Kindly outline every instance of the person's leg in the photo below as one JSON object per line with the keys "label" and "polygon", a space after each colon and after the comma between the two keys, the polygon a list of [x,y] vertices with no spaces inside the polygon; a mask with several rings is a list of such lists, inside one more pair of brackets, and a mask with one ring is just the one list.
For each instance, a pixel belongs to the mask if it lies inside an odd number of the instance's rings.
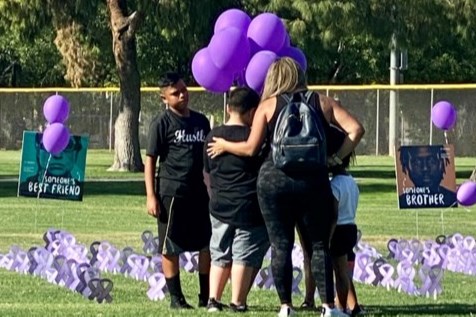
{"label": "person's leg", "polygon": [[336,306],[340,309],[344,311],[347,307],[347,299],[349,291],[349,281],[347,267],[347,256],[346,255],[342,256],[336,256],[332,258],[335,275],[335,284],[337,296]]}
{"label": "person's leg", "polygon": [[224,223],[211,215],[210,216],[212,230],[212,234],[210,242],[210,251],[212,263],[210,273],[210,279],[209,308],[213,308],[213,310],[221,310],[219,306],[224,288],[229,278],[231,273],[232,257],[231,253],[233,240],[234,228],[228,224]]}
{"label": "person's leg", "polygon": [[263,259],[269,247],[269,241],[267,231],[263,224],[258,226],[249,226],[236,228],[232,246],[233,252],[232,281],[232,299],[231,301],[232,307],[240,307],[246,311],[247,296],[255,277],[262,265]]}
{"label": "person's leg", "polygon": [[294,243],[295,213],[295,207],[290,204],[289,198],[292,187],[284,173],[273,167],[271,162],[265,162],[262,166],[259,174],[257,186],[258,198],[263,217],[267,228],[272,253],[271,266],[274,281],[283,311],[289,311],[288,307],[292,307],[292,259],[291,255]]}
{"label": "person's leg", "polygon": [[170,294],[171,301],[170,308],[193,308],[186,301],[182,291],[180,277],[179,254],[183,251],[171,240],[170,235],[174,215],[173,211],[175,198],[168,196],[164,196],[159,198],[161,213],[157,219],[159,238],[159,252],[162,257],[162,268],[166,280],[166,284]]}
{"label": "person's leg", "polygon": [[203,250],[199,252],[198,264],[199,286],[200,289],[198,307],[206,307],[209,296],[210,291],[209,287],[210,279],[210,262],[211,264],[210,251],[208,250]]}
{"label": "person's leg", "polygon": [[316,285],[311,271],[310,258],[311,258],[309,252],[308,253],[309,246],[306,246],[301,234],[299,227],[297,231],[298,233],[304,258],[303,260],[304,268],[305,295],[304,301],[301,305],[301,308],[306,309],[311,309],[315,308],[315,295]]}

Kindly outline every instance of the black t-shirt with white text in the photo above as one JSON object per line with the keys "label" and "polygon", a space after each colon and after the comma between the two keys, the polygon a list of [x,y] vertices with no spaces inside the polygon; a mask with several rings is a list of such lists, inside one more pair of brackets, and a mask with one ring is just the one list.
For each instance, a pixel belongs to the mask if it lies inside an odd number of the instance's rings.
{"label": "black t-shirt with white text", "polygon": [[263,220],[258,203],[256,189],[256,184],[258,173],[262,160],[259,156],[249,157],[242,157],[227,153],[221,155],[213,159],[209,157],[206,152],[208,142],[212,141],[212,137],[221,137],[229,141],[246,141],[250,133],[250,128],[246,126],[230,125],[224,125],[215,128],[211,131],[206,140],[203,154],[204,158],[204,168],[206,172],[210,174],[211,195],[210,200],[210,213],[216,218],[222,222],[237,226],[255,226],[263,224]]}
{"label": "black t-shirt with white text", "polygon": [[168,109],[151,122],[148,138],[148,143],[146,155],[150,156],[159,157],[159,167],[157,175],[159,182],[157,183],[158,191],[161,195],[168,195],[182,197],[197,189],[202,190],[205,186],[203,182],[203,158],[202,154],[205,139],[210,130],[210,125],[208,119],[202,114],[190,109],[190,117],[184,117],[180,116]]}

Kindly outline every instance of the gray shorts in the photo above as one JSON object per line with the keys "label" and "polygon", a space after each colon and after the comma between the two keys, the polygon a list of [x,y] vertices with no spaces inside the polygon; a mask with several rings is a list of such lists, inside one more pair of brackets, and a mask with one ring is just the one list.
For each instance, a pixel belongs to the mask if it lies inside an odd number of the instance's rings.
{"label": "gray shorts", "polygon": [[262,265],[263,259],[270,245],[266,228],[264,224],[259,226],[251,227],[239,227],[227,224],[222,222],[210,215],[212,227],[212,235],[210,243],[210,248],[212,263],[215,266],[224,267],[232,263],[253,267],[259,269]]}

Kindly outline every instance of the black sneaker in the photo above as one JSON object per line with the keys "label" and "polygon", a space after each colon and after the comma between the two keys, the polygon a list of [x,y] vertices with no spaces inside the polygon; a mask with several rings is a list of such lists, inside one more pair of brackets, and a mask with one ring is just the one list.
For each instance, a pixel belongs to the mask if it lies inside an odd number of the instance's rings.
{"label": "black sneaker", "polygon": [[172,296],[171,299],[170,308],[175,309],[193,309],[193,306],[192,306],[188,304],[183,296],[181,297]]}
{"label": "black sneaker", "polygon": [[300,310],[316,310],[316,308],[315,303],[307,301],[304,301],[300,306]]}
{"label": "black sneaker", "polygon": [[223,311],[226,305],[225,305],[218,301],[214,298],[210,298],[208,301],[208,304],[206,305],[208,312],[212,312]]}
{"label": "black sneaker", "polygon": [[240,312],[238,313],[246,312],[248,311],[248,307],[245,303],[245,305],[237,305],[233,303],[230,303],[230,310],[233,312]]}

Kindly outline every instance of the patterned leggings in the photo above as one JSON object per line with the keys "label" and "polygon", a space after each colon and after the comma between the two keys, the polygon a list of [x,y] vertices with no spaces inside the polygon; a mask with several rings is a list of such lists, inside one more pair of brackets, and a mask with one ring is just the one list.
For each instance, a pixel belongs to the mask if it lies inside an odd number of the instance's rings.
{"label": "patterned leggings", "polygon": [[292,260],[291,256],[295,238],[295,230],[297,226],[305,242],[304,246],[311,256],[311,268],[319,293],[322,303],[334,303],[334,286],[331,260],[329,254],[329,242],[330,222],[333,204],[333,198],[327,172],[299,177],[290,177],[280,170],[276,169],[271,161],[266,161],[262,166],[258,177],[257,188],[258,197],[260,206],[268,232],[272,250],[271,268],[277,292],[282,304],[290,304],[292,289]]}

